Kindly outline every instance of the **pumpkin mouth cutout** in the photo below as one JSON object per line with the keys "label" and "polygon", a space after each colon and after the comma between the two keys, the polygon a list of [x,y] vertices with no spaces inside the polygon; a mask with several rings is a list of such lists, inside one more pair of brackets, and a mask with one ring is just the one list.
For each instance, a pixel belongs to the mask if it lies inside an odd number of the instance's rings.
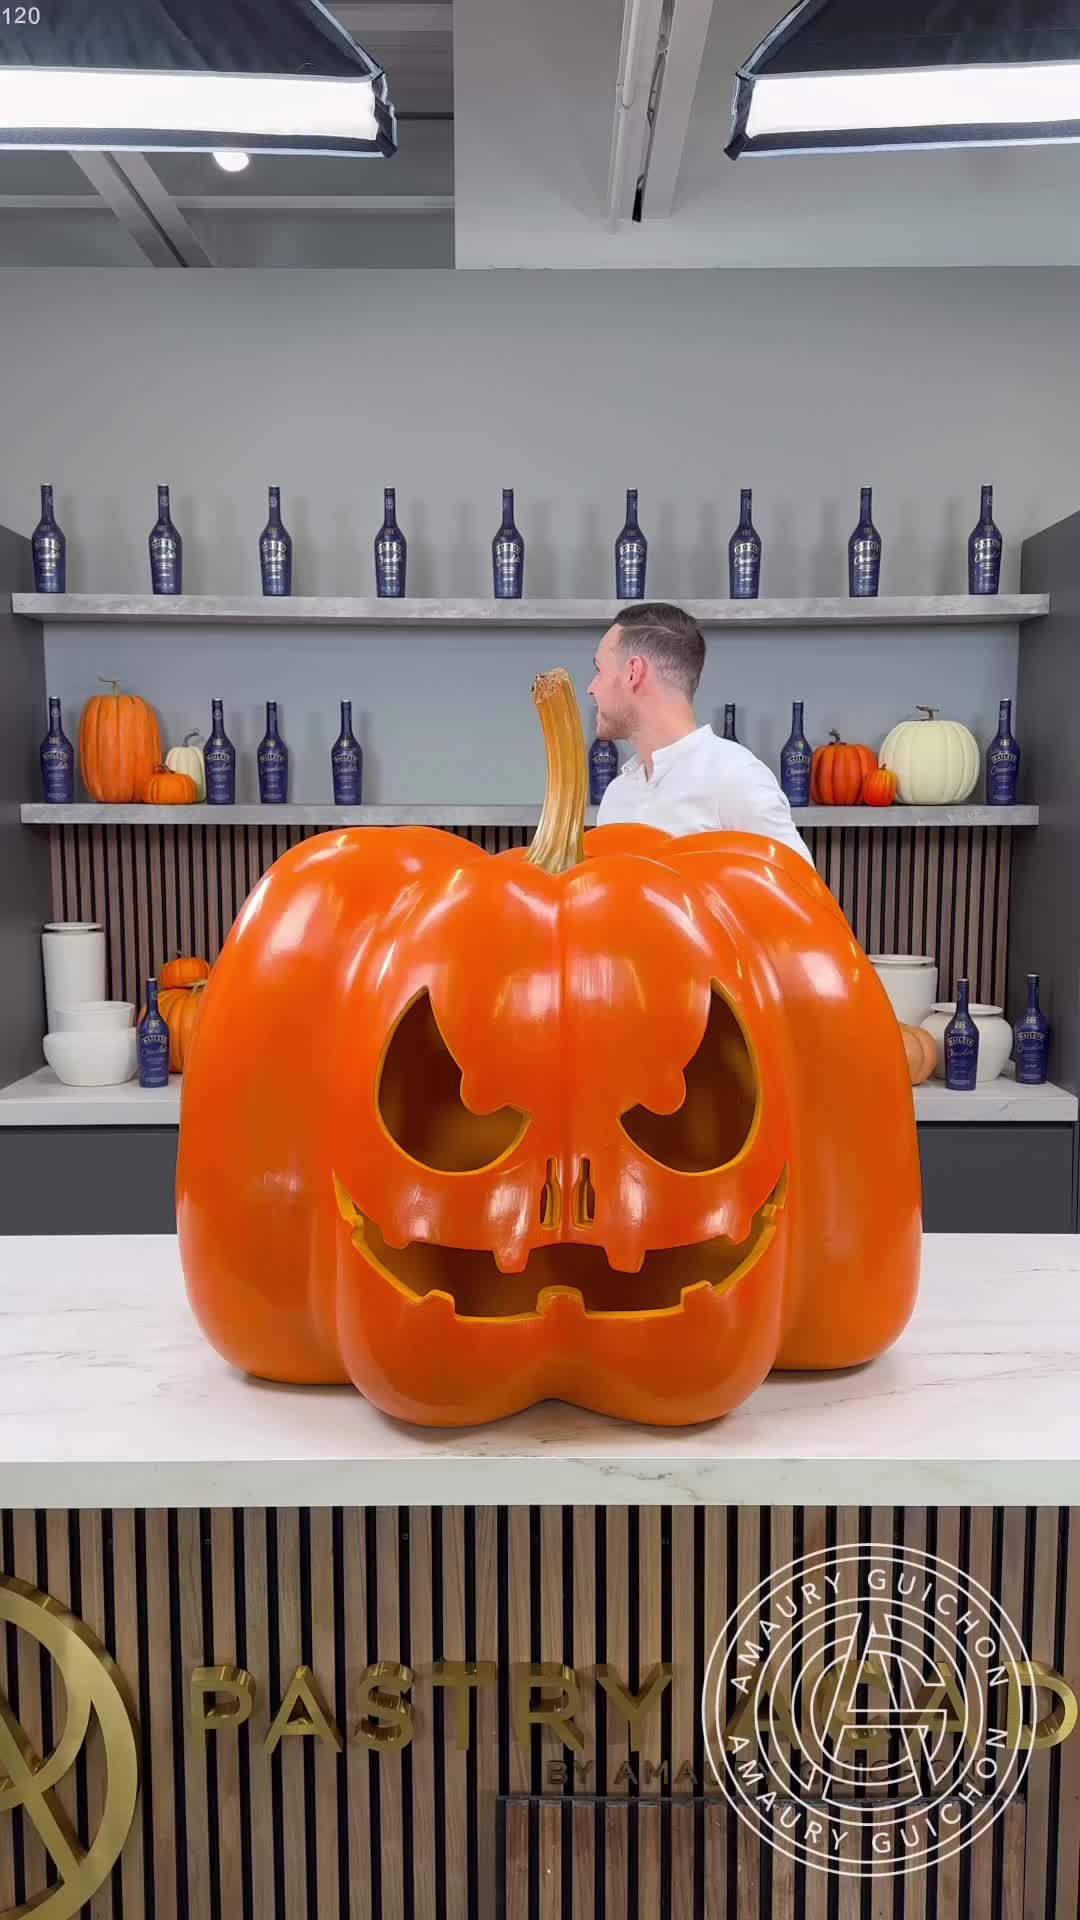
{"label": "pumpkin mouth cutout", "polygon": [[771,1194],[754,1215],[747,1236],[738,1242],[722,1235],[694,1244],[647,1251],[635,1273],[610,1267],[604,1248],[568,1241],[531,1250],[521,1271],[504,1273],[491,1252],[440,1245],[431,1241],[412,1241],[402,1248],[390,1248],[376,1222],[358,1206],[335,1173],[334,1186],[339,1211],[351,1231],[352,1244],[368,1267],[413,1302],[441,1300],[458,1318],[492,1320],[542,1316],[565,1304],[590,1315],[616,1314],[636,1318],[683,1310],[686,1294],[702,1288],[721,1293],[732,1289],[761,1259],[774,1236],[787,1199],[788,1171],[785,1166]]}

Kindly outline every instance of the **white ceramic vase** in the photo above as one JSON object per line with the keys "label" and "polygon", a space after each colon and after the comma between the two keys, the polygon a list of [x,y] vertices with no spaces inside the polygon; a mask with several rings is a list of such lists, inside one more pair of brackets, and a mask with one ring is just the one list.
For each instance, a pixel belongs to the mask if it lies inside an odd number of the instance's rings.
{"label": "white ceramic vase", "polygon": [[914,1026],[923,1024],[935,1002],[938,985],[938,964],[932,957],[900,954],[870,955],[871,962],[882,983],[900,1023]]}

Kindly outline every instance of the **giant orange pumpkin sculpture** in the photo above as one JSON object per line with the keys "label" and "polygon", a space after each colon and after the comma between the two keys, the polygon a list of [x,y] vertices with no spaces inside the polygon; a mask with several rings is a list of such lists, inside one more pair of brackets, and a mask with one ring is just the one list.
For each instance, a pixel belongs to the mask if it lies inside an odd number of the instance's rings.
{"label": "giant orange pumpkin sculpture", "polygon": [[583,834],[587,779],[584,737],[569,676],[544,674],[533,688],[549,754],[548,794],[533,846],[494,856],[447,832],[424,828],[352,829],[313,837],[275,862],[245,902],[206,987],[182,1105],[177,1192],[180,1246],[191,1301],[208,1338],[229,1361],[255,1375],[290,1382],[352,1381],[384,1411],[428,1426],[487,1422],[549,1396],[650,1424],[701,1422],[738,1405],[774,1367],[839,1368],[874,1357],[899,1335],[914,1305],[920,1250],[920,1187],[911,1085],[898,1023],[881,985],[825,884],[798,854],[754,835],[719,833],[675,839],[653,828],[610,827]]}

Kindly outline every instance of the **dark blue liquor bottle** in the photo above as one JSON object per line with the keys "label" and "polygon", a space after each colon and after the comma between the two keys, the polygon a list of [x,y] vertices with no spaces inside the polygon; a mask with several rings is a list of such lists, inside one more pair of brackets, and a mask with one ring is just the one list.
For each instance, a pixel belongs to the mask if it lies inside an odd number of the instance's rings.
{"label": "dark blue liquor bottle", "polygon": [[223,702],[219,699],[212,699],[212,730],[204,746],[204,758],[207,804],[233,805],[235,801],[236,766],[236,749],[224,730],[223,719]]}
{"label": "dark blue liquor bottle", "polygon": [[615,744],[609,740],[595,738],[589,750],[589,796],[591,805],[598,805],[608,786],[618,773],[618,754]]}
{"label": "dark blue liquor bottle", "polygon": [[762,543],[752,523],[752,490],[744,487],[741,491],[740,521],[729,542],[729,594],[732,599],[755,599],[759,596]]}
{"label": "dark blue liquor bottle", "polygon": [[280,489],[275,486],[269,486],[269,518],[259,538],[259,552],[263,596],[290,596],[292,591],[292,540],[281,520]]}
{"label": "dark blue liquor bottle", "polygon": [[647,561],[647,541],[638,524],[638,492],[636,488],[626,490],[626,518],[615,544],[615,592],[618,600],[624,602],[644,599]]}
{"label": "dark blue liquor bottle", "polygon": [[973,530],[968,540],[968,591],[970,595],[996,594],[999,590],[1002,549],[1002,537],[993,520],[993,486],[983,485],[981,491],[981,512],[979,522]]}
{"label": "dark blue liquor bottle", "polygon": [[524,541],[514,521],[514,501],[512,489],[502,489],[503,508],[501,524],[492,542],[494,597],[498,599],[513,599],[523,597]]}
{"label": "dark blue liquor bottle", "polygon": [[66,589],[66,539],[55,520],[53,505],[53,487],[48,484],[41,484],[41,516],[32,536],[32,552],[35,590],[39,593],[64,593]]}
{"label": "dark blue liquor bottle", "polygon": [[155,595],[179,595],[182,590],[182,539],[171,519],[168,486],[158,485],[158,518],[149,535],[149,548],[152,590]]}
{"label": "dark blue liquor bottle", "polygon": [[278,731],[277,701],[266,701],[266,732],[257,750],[258,781],[260,802],[264,804],[284,804],[288,795],[288,750]]}
{"label": "dark blue liquor bottle", "polygon": [[946,1026],[943,1038],[946,1086],[955,1091],[973,1091],[976,1085],[979,1042],[978,1030],[969,1013],[969,983],[967,979],[959,979],[956,990],[956,1011]]}
{"label": "dark blue liquor bottle", "polygon": [[139,1085],[144,1088],[165,1087],[169,1082],[170,1052],[170,1036],[168,1027],[159,1010],[158,983],[156,977],[146,980],[145,997],[145,1012],[137,1027],[137,1061]]}
{"label": "dark blue liquor bottle", "polygon": [[49,729],[41,744],[39,753],[44,801],[51,803],[71,803],[74,795],[74,748],[62,730],[61,705],[59,698],[49,697]]}
{"label": "dark blue liquor bottle", "polygon": [[351,718],[351,700],[342,700],[341,704],[341,726],[339,735],[331,750],[331,760],[334,804],[339,805],[360,805],[362,796],[362,750],[352,731]]}
{"label": "dark blue liquor bottle", "polygon": [[724,708],[723,739],[738,743],[735,727],[735,715],[736,711],[734,703],[727,703]]}
{"label": "dark blue liquor bottle", "polygon": [[1030,1085],[1044,1084],[1048,1076],[1048,1061],[1050,1026],[1039,1005],[1039,974],[1027,974],[1027,1006],[1024,1014],[1014,1027],[1014,1054],[1016,1079],[1018,1083]]}
{"label": "dark blue liquor bottle", "polygon": [[780,783],[791,807],[807,807],[810,803],[812,749],[803,729],[804,702],[793,702],[791,732],[780,752]]}
{"label": "dark blue liquor bottle", "polygon": [[876,597],[879,593],[882,540],[872,520],[872,488],[862,487],[860,497],[860,521],[849,539],[848,556],[849,597]]}
{"label": "dark blue liquor bottle", "polygon": [[1013,805],[1016,799],[1021,752],[1011,732],[1011,699],[999,702],[999,723],[997,733],[987,749],[986,760],[986,792],[988,805]]}
{"label": "dark blue liquor bottle", "polygon": [[384,488],[384,520],[375,538],[374,554],[377,597],[405,597],[406,587],[407,541],[396,522],[396,489]]}

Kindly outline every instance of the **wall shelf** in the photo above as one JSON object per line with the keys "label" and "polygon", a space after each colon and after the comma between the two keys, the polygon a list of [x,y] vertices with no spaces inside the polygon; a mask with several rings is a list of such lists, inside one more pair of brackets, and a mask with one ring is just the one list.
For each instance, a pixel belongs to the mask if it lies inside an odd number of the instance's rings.
{"label": "wall shelf", "polygon": [[[26,826],[119,825],[228,828],[301,825],[328,826],[536,826],[539,816],[539,806],[429,803],[346,806],[317,803],[156,806],[145,804],[111,805],[91,803],[62,804],[26,801],[21,807],[21,820]],[[791,810],[797,825],[816,828],[854,828],[862,830],[908,830],[917,828],[1032,827],[1038,824],[1039,810],[1036,805],[990,806],[969,804],[950,807],[893,806],[889,808],[813,806]],[[595,825],[596,808],[587,808],[586,825]]]}
{"label": "wall shelf", "polygon": [[[177,1126],[179,1119],[182,1078],[172,1074],[167,1088],[141,1089],[136,1080],[107,1087],[70,1087],[59,1082],[50,1068],[44,1067],[0,1089],[0,1126]],[[1017,1086],[1010,1073],[967,1094],[957,1093],[934,1081],[913,1089],[916,1117],[918,1123],[1074,1123],[1078,1115],[1077,1095],[1050,1084],[1037,1087]]]}
{"label": "wall shelf", "polygon": [[[620,603],[613,599],[525,599],[518,601],[441,597],[400,599],[298,596],[278,599],[253,596],[14,593],[11,599],[13,612],[51,623],[166,623],[253,626],[270,624],[380,626],[604,627]],[[756,601],[690,600],[681,603],[705,626],[813,628],[818,627],[1014,623],[1045,615],[1050,608],[1048,595],[954,595],[882,597],[876,599],[824,598],[762,599]]]}

